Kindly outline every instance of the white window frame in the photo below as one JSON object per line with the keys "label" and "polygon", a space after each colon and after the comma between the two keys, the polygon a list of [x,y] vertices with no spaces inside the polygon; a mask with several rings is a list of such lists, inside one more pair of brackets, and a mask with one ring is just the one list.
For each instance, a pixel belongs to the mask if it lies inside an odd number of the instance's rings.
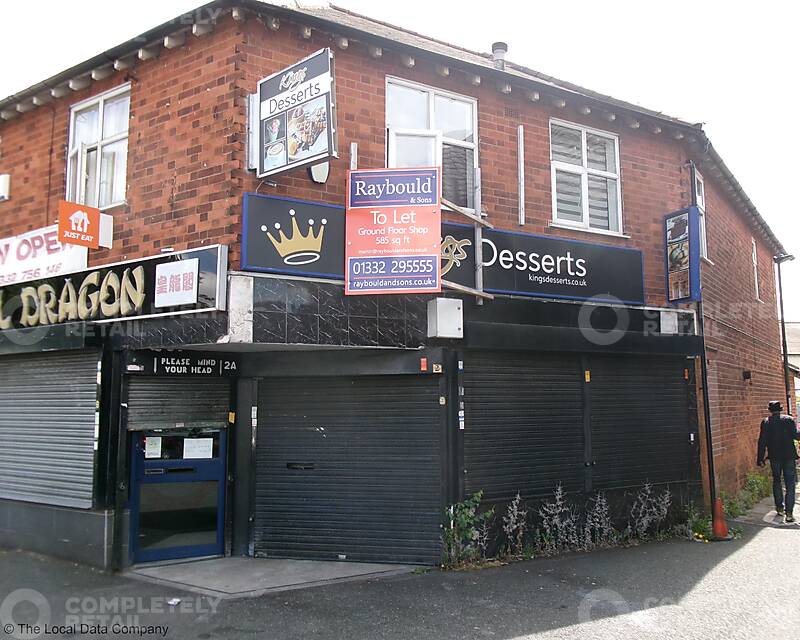
{"label": "white window frame", "polygon": [[[707,231],[706,222],[706,207],[705,186],[703,177],[699,171],[695,170],[695,181],[694,190],[696,203],[699,213],[700,256],[708,261]],[[702,199],[700,194],[702,190]]]}
{"label": "white window frame", "polygon": [[[624,237],[622,194],[622,176],[619,152],[619,136],[611,132],[593,128],[554,118],[550,118],[548,126],[548,135],[550,147],[552,225],[558,227],[566,227],[597,234]],[[617,186],[617,231],[594,228],[589,225],[588,176],[597,176],[616,180]],[[561,171],[581,176],[582,221],[579,223],[558,218],[557,206],[556,171]],[[582,156],[582,166],[553,159],[552,128],[553,124],[581,132]],[[586,139],[587,133],[613,139],[615,146],[615,164],[618,169],[615,173],[588,168],[587,157],[588,153]]]}
{"label": "white window frame", "polygon": [[[104,103],[127,93],[130,99],[131,84],[127,83],[120,86],[72,105],[70,109],[70,123],[67,147],[67,168],[66,199],[81,204],[85,204],[86,160],[87,153],[92,150],[97,149],[95,164],[95,190],[99,206],[102,148],[109,145],[129,138],[129,126],[125,132],[107,138],[100,139],[95,143],[88,145],[82,144],[78,147],[72,147],[72,141],[75,130],[75,120],[77,113],[91,106],[98,105],[98,129],[102,132]],[[125,204],[127,197],[126,193],[122,200],[97,207],[104,210]],[[75,182],[77,193],[72,193],[73,174],[76,170],[80,172]],[[127,191],[127,175],[125,182]]]}
{"label": "white window frame", "polygon": [[[478,105],[478,100],[472,97],[456,93],[397,77],[386,75],[385,80],[385,127],[388,132],[387,143],[387,166],[392,168],[395,155],[393,144],[395,136],[388,122],[388,107],[389,85],[392,84],[426,92],[428,100],[428,129],[398,129],[396,133],[408,135],[438,135],[438,145],[437,156],[439,164],[443,172],[442,160],[444,144],[470,149],[473,151],[473,169],[477,169],[479,165]],[[435,99],[437,95],[472,104],[473,142],[467,142],[445,137],[440,130],[433,129],[435,117]],[[474,212],[474,208],[463,208],[467,211]]]}
{"label": "white window frame", "polygon": [[442,163],[443,138],[441,132],[427,129],[388,129],[389,140],[388,149],[388,167],[397,167],[396,149],[397,151],[396,137],[399,135],[405,137],[411,137],[432,138],[434,141],[434,147],[435,157],[434,161],[435,165],[441,167]]}
{"label": "white window frame", "polygon": [[757,244],[755,238],[751,238],[752,246],[752,252],[751,256],[753,269],[755,296],[756,301],[763,302],[760,296],[759,277]]}

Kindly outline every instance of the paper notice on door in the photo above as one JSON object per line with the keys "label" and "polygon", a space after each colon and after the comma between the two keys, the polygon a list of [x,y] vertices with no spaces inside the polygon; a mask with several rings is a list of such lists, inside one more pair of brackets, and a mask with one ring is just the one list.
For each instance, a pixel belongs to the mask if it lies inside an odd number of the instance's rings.
{"label": "paper notice on door", "polygon": [[205,459],[213,457],[213,438],[184,438],[183,455],[183,459]]}
{"label": "paper notice on door", "polygon": [[161,458],[162,452],[162,437],[148,436],[145,439],[145,459],[157,459]]}

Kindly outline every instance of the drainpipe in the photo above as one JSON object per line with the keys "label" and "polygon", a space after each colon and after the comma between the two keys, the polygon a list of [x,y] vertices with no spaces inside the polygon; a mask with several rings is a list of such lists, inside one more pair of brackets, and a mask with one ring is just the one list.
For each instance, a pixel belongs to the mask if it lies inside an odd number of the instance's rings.
{"label": "drainpipe", "polygon": [[784,309],[784,302],[782,286],[782,263],[794,260],[794,256],[785,253],[781,253],[773,257],[773,261],[777,266],[779,299],[781,322],[783,361],[784,377],[786,401],[786,409],[787,413],[792,414],[791,392],[790,391],[791,386],[790,381],[787,342]]}
{"label": "drainpipe", "polygon": [[[701,279],[701,299],[696,304],[696,308],[698,320],[698,327],[701,339],[701,379],[704,416],[708,474],[710,498],[711,504],[714,505],[717,495],[715,470],[713,450],[712,430],[708,386],[708,372],[702,294],[702,276]],[[690,170],[691,196],[691,206],[697,206],[696,177],[697,170],[694,161],[690,159],[689,164]]]}

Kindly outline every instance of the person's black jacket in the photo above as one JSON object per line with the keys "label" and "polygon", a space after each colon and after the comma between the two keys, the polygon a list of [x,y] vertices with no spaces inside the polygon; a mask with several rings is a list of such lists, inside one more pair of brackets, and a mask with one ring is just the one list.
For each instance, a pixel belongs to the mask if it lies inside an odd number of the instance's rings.
{"label": "person's black jacket", "polygon": [[766,457],[773,461],[797,460],[798,456],[793,440],[800,439],[795,421],[791,416],[783,415],[773,415],[762,421],[758,443],[758,452],[757,461],[759,465],[764,463]]}

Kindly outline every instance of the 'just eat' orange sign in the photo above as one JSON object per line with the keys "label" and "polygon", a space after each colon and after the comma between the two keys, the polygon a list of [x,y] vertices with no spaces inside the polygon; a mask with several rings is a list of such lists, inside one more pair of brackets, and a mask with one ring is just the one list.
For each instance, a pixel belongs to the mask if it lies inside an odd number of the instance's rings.
{"label": "'just eat' orange sign", "polygon": [[100,223],[101,215],[99,209],[61,200],[59,204],[58,238],[61,243],[78,245],[96,249],[100,247]]}

